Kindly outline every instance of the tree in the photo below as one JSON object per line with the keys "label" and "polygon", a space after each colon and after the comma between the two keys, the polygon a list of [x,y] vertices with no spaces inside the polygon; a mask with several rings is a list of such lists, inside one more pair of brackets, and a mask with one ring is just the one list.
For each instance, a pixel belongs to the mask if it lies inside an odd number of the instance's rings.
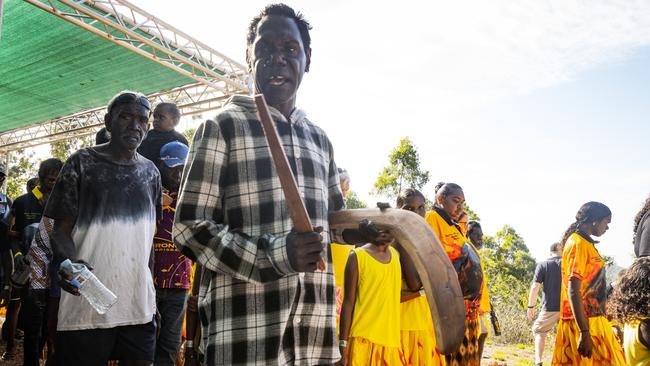
{"label": "tree", "polygon": [[182,135],[188,140],[188,144],[192,145],[191,144],[193,140],[194,135],[197,129],[195,128],[188,128],[183,131],[182,130]]}
{"label": "tree", "polygon": [[510,226],[504,225],[503,229],[496,233],[494,237],[484,236],[484,246],[481,252],[483,263],[484,273],[486,277],[492,305],[499,316],[503,334],[503,341],[510,343],[532,343],[532,335],[525,316],[525,310],[528,292],[533,277],[536,264],[535,260],[531,255],[522,237]]}
{"label": "tree", "polygon": [[347,192],[346,201],[346,209],[366,208],[368,207],[366,203],[359,199],[358,195],[353,191],[351,190]]}
{"label": "tree", "polygon": [[10,154],[7,178],[7,194],[10,198],[14,199],[23,194],[26,193],[25,187],[27,180],[33,177],[36,177],[38,169],[34,161],[33,162],[34,152],[28,153],[24,150],[18,150]]}
{"label": "tree", "polygon": [[480,221],[480,218],[469,206],[465,201],[464,204],[464,210],[467,214],[468,215],[470,220],[477,221],[481,222]]}
{"label": "tree", "polygon": [[413,188],[421,190],[424,185],[429,181],[429,170],[421,170],[419,155],[416,148],[407,136],[400,140],[399,145],[389,153],[389,165],[382,170],[374,184],[374,189],[372,193],[390,198],[394,200],[403,188]]}
{"label": "tree", "polygon": [[94,135],[89,135],[76,138],[72,138],[51,143],[50,146],[50,152],[51,156],[65,162],[71,154],[80,149],[86,147],[94,145]]}

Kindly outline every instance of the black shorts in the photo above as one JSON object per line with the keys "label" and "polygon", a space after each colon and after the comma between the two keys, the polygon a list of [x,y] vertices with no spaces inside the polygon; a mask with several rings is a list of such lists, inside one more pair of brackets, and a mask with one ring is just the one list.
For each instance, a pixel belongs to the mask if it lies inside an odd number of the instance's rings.
{"label": "black shorts", "polygon": [[106,366],[108,360],[154,361],[156,334],[156,325],[154,321],[146,324],[123,326],[105,329],[95,329],[71,331],[58,331],[56,338],[56,352],[59,365]]}

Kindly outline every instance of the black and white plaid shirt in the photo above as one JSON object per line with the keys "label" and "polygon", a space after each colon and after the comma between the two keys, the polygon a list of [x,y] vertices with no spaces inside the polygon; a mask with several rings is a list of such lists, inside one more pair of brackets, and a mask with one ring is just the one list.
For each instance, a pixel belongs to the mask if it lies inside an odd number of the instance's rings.
{"label": "black and white plaid shirt", "polygon": [[[200,315],[203,328],[203,345],[207,365],[247,364],[270,365],[308,365],[331,364],[340,358],[336,339],[334,278],[330,259],[326,272],[296,273],[288,262],[285,239],[293,226],[284,197],[256,111],[253,98],[235,95],[213,120],[208,120],[199,127],[194,137],[185,171],[173,231],[174,240],[179,249],[194,255],[207,270],[203,272],[199,300]],[[343,202],[331,144],[324,131],[309,121],[301,110],[296,109],[288,120],[275,109],[270,108],[282,143],[313,225],[323,227],[328,232],[328,212],[342,209]],[[258,238],[264,234],[273,235],[266,245],[258,245]],[[324,242],[329,243],[328,235],[324,235]]]}

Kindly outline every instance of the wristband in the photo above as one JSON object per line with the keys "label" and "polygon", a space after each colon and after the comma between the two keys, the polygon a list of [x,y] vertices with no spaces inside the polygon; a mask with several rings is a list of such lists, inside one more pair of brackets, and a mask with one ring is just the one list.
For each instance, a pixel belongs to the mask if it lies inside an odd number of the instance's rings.
{"label": "wristband", "polygon": [[193,340],[186,340],[185,345],[186,350],[188,348],[193,348]]}
{"label": "wristband", "polygon": [[347,340],[340,340],[339,343],[339,347],[343,348],[347,347]]}

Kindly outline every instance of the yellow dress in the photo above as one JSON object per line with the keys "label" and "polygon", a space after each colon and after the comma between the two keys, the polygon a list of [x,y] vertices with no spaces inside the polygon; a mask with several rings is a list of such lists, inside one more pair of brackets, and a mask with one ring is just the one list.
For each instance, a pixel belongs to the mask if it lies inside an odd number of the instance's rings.
{"label": "yellow dress", "polygon": [[[466,316],[466,326],[465,335],[459,349],[455,352],[446,356],[446,363],[450,366],[476,366],[480,365],[480,356],[478,350],[478,338],[480,334],[480,327],[478,316],[479,304],[476,302],[465,300]],[[453,264],[462,254],[462,248],[465,243],[471,244],[464,235],[462,228],[458,225],[441,209],[434,207],[434,210],[427,212],[425,219],[433,229],[441,243],[444,250]]]}
{"label": "yellow dress", "polygon": [[[400,303],[401,317],[401,342],[402,352],[404,356],[404,365],[411,366],[433,366],[438,365],[442,366],[446,365],[444,356],[438,351],[435,333],[428,303],[425,295]],[[407,288],[404,284],[402,288]]]}
{"label": "yellow dress", "polygon": [[378,261],[362,248],[354,249],[357,257],[359,277],[348,346],[350,364],[354,366],[365,366],[370,365],[385,366],[402,365],[402,356],[400,346],[400,304],[401,282],[401,271],[398,252],[390,246],[391,260],[385,264]]}
{"label": "yellow dress", "polygon": [[[564,366],[569,365],[591,366],[600,365],[625,365],[625,358],[622,348],[616,339],[609,321],[605,318],[606,284],[605,262],[595,247],[593,241],[589,236],[573,232],[566,242],[562,259],[562,287],[560,309],[561,314],[552,361],[552,365]],[[571,278],[581,279],[581,292],[585,315],[588,319],[590,335],[593,342],[593,350],[591,358],[583,358],[578,352],[578,345],[580,334],[580,330],[574,319],[568,296],[568,283]]]}
{"label": "yellow dress", "polygon": [[344,296],[344,278],[345,268],[349,254],[355,247],[352,245],[332,243],[330,247],[332,258],[333,269],[335,278],[336,311],[337,334],[339,334],[339,326],[341,309]]}
{"label": "yellow dress", "polygon": [[631,323],[626,323],[624,329],[624,348],[627,364],[631,366],[650,366],[650,350],[639,341],[639,320]]}

